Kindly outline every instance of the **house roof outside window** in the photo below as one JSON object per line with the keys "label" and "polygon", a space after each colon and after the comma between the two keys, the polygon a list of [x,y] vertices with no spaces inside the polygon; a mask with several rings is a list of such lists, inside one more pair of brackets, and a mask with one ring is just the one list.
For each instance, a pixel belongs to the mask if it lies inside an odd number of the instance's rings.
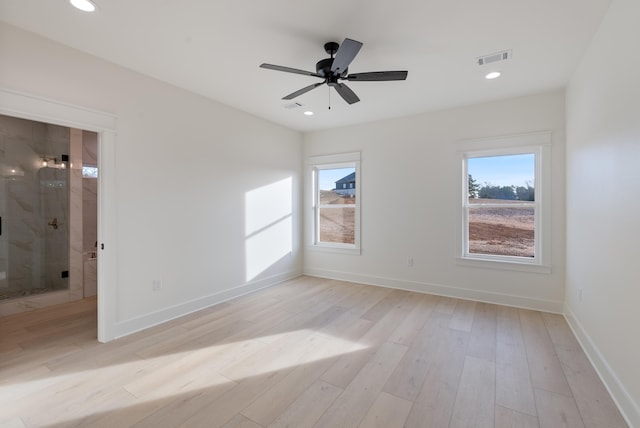
{"label": "house roof outside window", "polygon": [[355,183],[356,179],[355,180],[356,173],[354,172],[346,176],[335,182],[336,186],[336,188],[340,188],[339,184],[351,183]]}

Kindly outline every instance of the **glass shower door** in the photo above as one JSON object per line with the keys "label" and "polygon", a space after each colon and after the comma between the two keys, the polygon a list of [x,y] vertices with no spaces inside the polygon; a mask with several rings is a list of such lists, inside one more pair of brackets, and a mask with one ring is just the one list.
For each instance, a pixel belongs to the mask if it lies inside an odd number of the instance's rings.
{"label": "glass shower door", "polygon": [[69,285],[69,220],[69,170],[65,168],[43,168],[38,171],[40,196],[40,213],[39,220],[44,230],[41,242],[41,259],[42,263],[40,283],[44,292],[68,289]]}
{"label": "glass shower door", "polygon": [[69,249],[69,170],[62,160],[62,155],[52,155],[48,153],[68,153],[69,133],[67,128],[3,116],[0,116],[0,301],[68,289]]}

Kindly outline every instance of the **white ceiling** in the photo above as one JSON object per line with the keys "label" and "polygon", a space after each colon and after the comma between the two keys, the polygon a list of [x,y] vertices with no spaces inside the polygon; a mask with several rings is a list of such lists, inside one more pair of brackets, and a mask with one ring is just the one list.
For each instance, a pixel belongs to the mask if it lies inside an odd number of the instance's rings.
{"label": "white ceiling", "polygon": [[[284,0],[257,1],[239,0],[95,0],[99,10],[91,14],[77,11],[65,0],[0,0],[0,19],[6,22],[293,129],[307,131],[408,115],[563,88],[595,33],[611,0],[378,0],[324,1]],[[322,47],[327,40],[340,42],[346,37],[363,42],[364,46],[349,68],[351,73],[386,70],[409,70],[408,79],[403,82],[347,82],[362,101],[350,106],[325,85],[295,99],[305,108],[287,110],[281,97],[320,80],[310,77],[258,68],[264,62],[313,71],[317,61],[328,56]],[[512,49],[513,58],[494,67],[477,65],[473,58],[507,49]],[[495,68],[503,72],[501,77],[490,82],[483,76]],[[314,111],[314,116],[306,117],[302,113],[306,109]]]}

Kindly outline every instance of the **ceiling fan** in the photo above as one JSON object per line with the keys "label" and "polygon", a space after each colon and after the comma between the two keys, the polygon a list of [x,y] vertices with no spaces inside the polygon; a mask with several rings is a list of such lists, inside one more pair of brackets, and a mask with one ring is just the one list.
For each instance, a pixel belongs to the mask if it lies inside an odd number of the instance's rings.
{"label": "ceiling fan", "polygon": [[262,68],[321,78],[322,82],[315,83],[294,92],[281,99],[291,100],[324,84],[334,88],[343,99],[349,104],[353,104],[361,100],[346,84],[338,82],[342,80],[355,81],[386,81],[403,80],[407,78],[408,71],[383,71],[348,74],[348,68],[364,44],[346,37],[341,46],[335,42],[329,42],[324,45],[325,51],[332,56],[321,60],[316,63],[316,72],[312,72],[289,67],[264,63],[259,66]]}

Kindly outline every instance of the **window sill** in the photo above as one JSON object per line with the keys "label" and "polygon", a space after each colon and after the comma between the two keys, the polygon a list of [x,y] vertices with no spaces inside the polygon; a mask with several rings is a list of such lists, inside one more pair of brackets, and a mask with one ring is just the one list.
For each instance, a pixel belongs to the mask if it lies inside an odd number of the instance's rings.
{"label": "window sill", "polygon": [[456,260],[456,264],[460,266],[479,268],[490,269],[515,271],[545,274],[551,274],[551,266],[518,262],[514,261],[504,261],[468,258],[458,257]]}
{"label": "window sill", "polygon": [[315,252],[322,252],[338,254],[355,255],[361,255],[361,248],[353,248],[339,247],[327,245],[308,245],[305,249]]}

